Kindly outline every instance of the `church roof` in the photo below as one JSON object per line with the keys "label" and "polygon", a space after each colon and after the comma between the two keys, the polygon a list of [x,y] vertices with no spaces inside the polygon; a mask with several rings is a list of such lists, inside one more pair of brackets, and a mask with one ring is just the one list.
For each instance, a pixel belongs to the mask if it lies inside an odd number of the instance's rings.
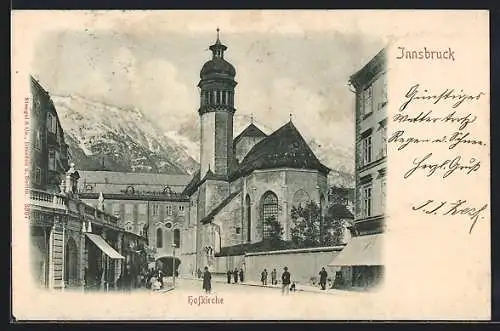
{"label": "church roof", "polygon": [[247,137],[267,137],[267,135],[254,124],[252,123],[246,127],[233,141],[233,144],[236,145],[242,138]]}
{"label": "church roof", "polygon": [[207,215],[200,221],[203,225],[209,222],[230,202],[242,191],[237,191],[232,193],[227,197],[218,205]]}
{"label": "church roof", "polygon": [[200,77],[202,79],[211,74],[216,74],[227,75],[231,77],[235,77],[236,73],[234,66],[225,60],[221,58],[215,58],[206,62],[203,66],[200,72]]}
{"label": "church roof", "polygon": [[255,145],[244,158],[240,165],[239,169],[230,176],[236,178],[248,174],[257,169],[269,169],[282,167],[286,167],[300,169],[314,169],[326,174],[331,170],[320,162],[297,129],[290,120],[289,122]]}

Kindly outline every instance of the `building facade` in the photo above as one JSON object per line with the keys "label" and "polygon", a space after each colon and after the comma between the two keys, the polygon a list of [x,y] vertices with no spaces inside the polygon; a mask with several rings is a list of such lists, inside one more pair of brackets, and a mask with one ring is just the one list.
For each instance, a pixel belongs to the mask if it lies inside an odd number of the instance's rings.
{"label": "building facade", "polygon": [[[94,206],[101,204],[104,210],[118,218],[120,226],[128,232],[147,238],[148,245],[154,253],[156,260],[163,261],[169,268],[172,264],[169,259],[174,256],[179,259],[181,254],[187,254],[190,242],[189,237],[191,233],[189,229],[189,198],[181,193],[191,178],[185,175],[158,174],[144,173],[127,173],[107,171],[81,171],[80,198],[87,203]],[[190,275],[194,273],[194,267],[181,263],[179,268],[189,270]]]}
{"label": "building facade", "polygon": [[345,287],[370,287],[379,283],[382,278],[383,271],[382,252],[382,235],[385,225],[387,148],[387,77],[386,52],[384,48],[362,68],[350,77],[350,86],[354,88],[356,103],[355,116],[356,134],[355,141],[356,145],[355,168],[356,185],[355,189],[354,224],[351,230],[353,237],[338,257],[332,261],[331,266],[341,267]]}
{"label": "building facade", "polygon": [[30,176],[32,188],[53,192],[60,192],[60,184],[65,178],[65,173],[69,168],[68,160],[69,156],[68,147],[64,139],[64,132],[62,128],[54,105],[47,91],[41,86],[37,80],[30,76],[32,101],[30,114],[31,150],[30,156],[31,168],[31,172]]}
{"label": "building facade", "polygon": [[101,290],[115,287],[118,279],[126,267],[125,258],[121,255],[123,238],[128,235],[120,226],[117,218],[98,208],[86,204],[78,197],[78,181],[80,176],[74,165],[69,163],[69,156],[56,110],[49,95],[34,78],[30,77],[32,97],[30,122],[32,135],[30,143],[30,160],[32,167],[29,191],[30,257],[31,271],[35,283],[42,288],[61,290],[66,289],[96,289]]}

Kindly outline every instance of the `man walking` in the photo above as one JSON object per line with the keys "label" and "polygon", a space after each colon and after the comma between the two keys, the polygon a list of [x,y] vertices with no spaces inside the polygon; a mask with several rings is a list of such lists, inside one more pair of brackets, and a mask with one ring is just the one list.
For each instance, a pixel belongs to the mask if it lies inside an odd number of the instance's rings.
{"label": "man walking", "polygon": [[231,278],[232,274],[231,270],[228,269],[227,274],[227,283],[230,284],[231,282]]}
{"label": "man walking", "polygon": [[207,266],[205,266],[203,276],[203,289],[206,293],[210,293],[212,288],[211,285],[211,274],[209,271]]}
{"label": "man walking", "polygon": [[238,284],[238,271],[236,267],[233,272],[233,277],[235,285],[237,282]]}
{"label": "man walking", "polygon": [[282,294],[284,294],[288,295],[289,293],[290,279],[291,277],[289,272],[288,271],[288,267],[284,266],[284,271],[281,278],[282,278]]}
{"label": "man walking", "polygon": [[320,280],[321,289],[325,291],[327,278],[328,275],[324,267],[323,267],[321,271],[319,272]]}
{"label": "man walking", "polygon": [[272,285],[277,285],[277,272],[275,268],[274,268],[271,273]]}
{"label": "man walking", "polygon": [[240,282],[243,282],[244,280],[244,272],[242,268],[240,268],[239,276],[240,278]]}

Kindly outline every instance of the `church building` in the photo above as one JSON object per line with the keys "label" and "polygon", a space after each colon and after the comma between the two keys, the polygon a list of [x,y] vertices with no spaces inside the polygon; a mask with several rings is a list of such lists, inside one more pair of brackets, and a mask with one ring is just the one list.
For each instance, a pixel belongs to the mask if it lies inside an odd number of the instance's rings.
{"label": "church building", "polygon": [[235,104],[236,70],[225,58],[226,46],[221,43],[217,29],[217,40],[210,47],[213,58],[203,65],[198,86],[200,90],[200,106],[198,110],[201,126],[200,168],[186,187],[183,192],[189,199],[189,220],[183,231],[183,242],[189,245],[189,251],[184,250],[181,268],[183,273],[192,273],[207,266],[212,267],[214,262],[214,256],[224,247],[247,243],[255,243],[267,238],[271,234],[264,221],[273,217],[283,226],[283,240],[291,240],[291,208],[307,201],[314,201],[325,211],[328,196],[327,175],[330,169],[320,162],[293,123],[291,119],[268,136],[252,122],[235,138],[233,131],[233,117],[236,111]]}

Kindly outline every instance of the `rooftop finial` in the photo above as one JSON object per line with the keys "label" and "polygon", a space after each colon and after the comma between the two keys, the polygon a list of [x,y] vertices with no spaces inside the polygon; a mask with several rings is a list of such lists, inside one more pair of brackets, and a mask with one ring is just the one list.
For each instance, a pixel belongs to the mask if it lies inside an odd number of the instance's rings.
{"label": "rooftop finial", "polygon": [[251,114],[251,123],[253,124],[254,119],[253,114],[252,112]]}
{"label": "rooftop finial", "polygon": [[290,113],[289,116],[290,123],[292,121],[292,117],[293,117],[292,113]]}
{"label": "rooftop finial", "polygon": [[216,42],[220,43],[219,34],[220,30],[218,26],[216,30],[217,32],[217,38]]}

